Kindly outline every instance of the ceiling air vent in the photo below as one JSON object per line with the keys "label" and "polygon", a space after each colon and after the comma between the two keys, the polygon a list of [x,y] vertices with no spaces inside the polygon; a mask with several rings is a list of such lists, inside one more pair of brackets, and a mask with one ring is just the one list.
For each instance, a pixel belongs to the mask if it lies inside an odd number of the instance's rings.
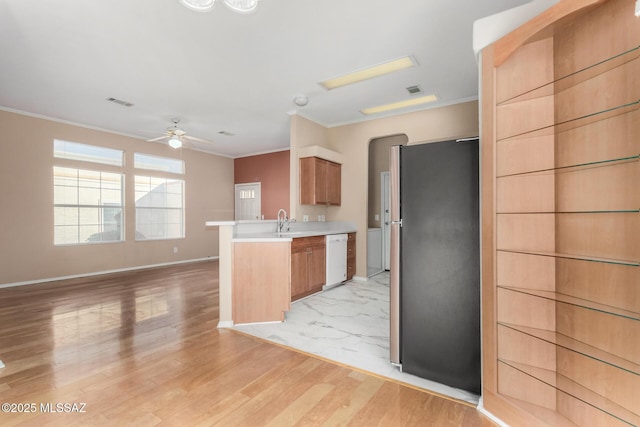
{"label": "ceiling air vent", "polygon": [[236,135],[232,133],[227,131],[220,131],[217,133],[225,136],[234,136]]}
{"label": "ceiling air vent", "polygon": [[417,85],[413,85],[406,88],[406,89],[409,93],[409,94],[413,95],[417,94],[422,93],[422,92],[421,88]]}
{"label": "ceiling air vent", "polygon": [[112,98],[107,98],[108,101],[124,106],[129,107],[131,107],[135,104],[125,101],[121,100],[111,97]]}

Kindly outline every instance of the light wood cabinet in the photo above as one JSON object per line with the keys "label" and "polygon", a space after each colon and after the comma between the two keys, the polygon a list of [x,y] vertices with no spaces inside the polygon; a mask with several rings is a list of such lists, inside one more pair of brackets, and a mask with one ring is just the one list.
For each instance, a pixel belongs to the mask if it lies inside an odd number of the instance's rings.
{"label": "light wood cabinet", "polygon": [[356,233],[348,233],[347,250],[347,280],[351,280],[355,274],[356,266]]}
{"label": "light wood cabinet", "polygon": [[341,204],[341,165],[327,160],[316,157],[306,157],[300,159],[300,203],[310,205],[335,205],[337,206]]}
{"label": "light wood cabinet", "polygon": [[635,0],[563,0],[482,52],[482,88],[483,310],[483,407],[510,425],[640,425],[640,254],[640,193],[637,186],[640,181],[640,22],[634,15]]}
{"label": "light wood cabinet", "polygon": [[291,301],[296,300],[322,290],[323,285],[326,283],[326,253],[325,236],[311,236],[313,237],[295,238],[291,244]]}
{"label": "light wood cabinet", "polygon": [[232,296],[233,306],[232,310],[234,323],[238,324],[259,322],[284,321],[284,312],[290,310],[290,294],[289,277],[290,267],[289,258],[290,246],[288,242],[257,243],[251,242],[233,243],[233,287]]}

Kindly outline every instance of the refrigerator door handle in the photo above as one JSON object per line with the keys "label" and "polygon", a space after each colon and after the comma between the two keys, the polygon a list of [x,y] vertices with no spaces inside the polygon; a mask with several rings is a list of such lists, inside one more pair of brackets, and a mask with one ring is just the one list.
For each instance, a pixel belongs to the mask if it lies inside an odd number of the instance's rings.
{"label": "refrigerator door handle", "polygon": [[395,146],[391,148],[390,159],[390,195],[391,200],[390,207],[391,211],[390,244],[390,359],[391,363],[397,366],[401,366],[400,344],[400,227],[402,223],[400,216],[400,146]]}

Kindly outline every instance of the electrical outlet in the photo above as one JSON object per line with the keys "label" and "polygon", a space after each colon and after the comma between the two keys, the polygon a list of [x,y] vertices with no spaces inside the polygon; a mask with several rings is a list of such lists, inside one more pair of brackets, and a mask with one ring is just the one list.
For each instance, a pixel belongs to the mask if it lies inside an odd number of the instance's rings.
{"label": "electrical outlet", "polygon": [[307,215],[303,215],[303,222],[308,222],[309,220],[309,216]]}
{"label": "electrical outlet", "polygon": [[176,253],[178,253],[178,248],[177,247],[173,247],[173,251],[174,255]]}
{"label": "electrical outlet", "polygon": [[322,220],[322,215],[318,215],[318,222],[321,222]]}

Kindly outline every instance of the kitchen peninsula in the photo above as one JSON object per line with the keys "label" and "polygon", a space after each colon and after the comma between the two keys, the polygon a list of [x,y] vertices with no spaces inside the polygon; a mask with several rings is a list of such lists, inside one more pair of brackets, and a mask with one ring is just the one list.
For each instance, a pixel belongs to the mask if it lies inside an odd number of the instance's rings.
{"label": "kitchen peninsula", "polygon": [[[349,234],[349,247],[351,251],[347,259],[352,263],[355,258],[355,224],[350,222],[288,222],[281,232],[277,232],[278,223],[274,221],[207,221],[205,227],[219,227],[219,327],[230,327],[236,324],[284,321],[284,312],[289,310],[292,297],[292,275],[295,281],[299,280],[300,266],[295,253],[301,246],[305,246],[305,253],[312,255],[314,241],[317,247],[318,236],[338,234]],[[355,270],[352,264],[350,271]]]}

